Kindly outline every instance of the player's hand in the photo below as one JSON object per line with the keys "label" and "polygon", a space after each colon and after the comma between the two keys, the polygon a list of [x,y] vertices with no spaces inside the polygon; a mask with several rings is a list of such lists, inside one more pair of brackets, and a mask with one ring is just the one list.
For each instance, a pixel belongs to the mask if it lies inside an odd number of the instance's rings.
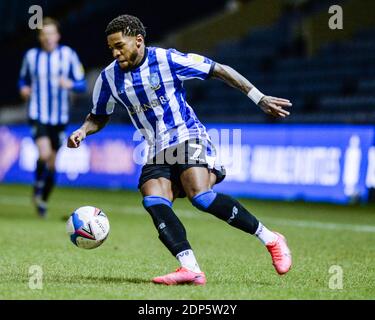
{"label": "player's hand", "polygon": [[29,99],[31,95],[31,87],[29,86],[23,86],[20,90],[20,94],[22,99],[25,101],[29,100]]}
{"label": "player's hand", "polygon": [[74,84],[72,80],[62,77],[60,77],[59,82],[60,87],[64,89],[68,89],[68,90],[72,88]]}
{"label": "player's hand", "polygon": [[85,139],[86,135],[86,134],[83,129],[78,129],[72,133],[68,139],[67,144],[68,148],[77,148],[79,147],[81,142]]}
{"label": "player's hand", "polygon": [[291,113],[284,109],[284,108],[293,106],[292,105],[292,103],[288,100],[286,99],[269,96],[264,96],[257,105],[266,113],[272,115],[276,117],[281,117],[285,118],[287,116]]}

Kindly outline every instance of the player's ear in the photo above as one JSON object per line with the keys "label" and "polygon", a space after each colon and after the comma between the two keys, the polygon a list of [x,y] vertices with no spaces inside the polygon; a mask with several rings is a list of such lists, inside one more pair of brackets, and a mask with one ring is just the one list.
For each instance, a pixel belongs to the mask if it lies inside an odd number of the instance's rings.
{"label": "player's ear", "polygon": [[136,45],[138,49],[142,44],[144,41],[144,40],[142,35],[138,34],[136,37]]}

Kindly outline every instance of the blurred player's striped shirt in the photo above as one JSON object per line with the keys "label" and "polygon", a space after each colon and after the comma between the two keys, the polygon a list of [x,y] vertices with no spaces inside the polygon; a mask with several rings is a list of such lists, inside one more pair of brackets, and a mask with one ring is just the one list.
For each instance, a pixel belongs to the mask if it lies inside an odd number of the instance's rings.
{"label": "blurred player's striped shirt", "polygon": [[109,66],[102,71],[97,80],[94,88],[92,113],[98,115],[107,115],[112,114],[116,103],[126,108],[134,125],[142,134],[148,143],[149,147],[149,158],[166,148],[180,143],[192,138],[198,138],[204,141],[210,141],[206,129],[198,119],[190,105],[186,102],[183,81],[191,79],[207,79],[210,75],[214,66],[214,62],[208,58],[195,54],[184,54],[173,49],[166,50],[161,48],[147,47],[143,60],[137,68],[127,72],[122,71],[117,61],[113,61]]}
{"label": "blurred player's striped shirt", "polygon": [[60,87],[59,80],[62,76],[73,81],[73,90],[77,92],[82,92],[86,90],[86,83],[84,77],[84,70],[76,52],[68,46],[60,46],[51,52],[45,51],[39,48],[33,48],[28,50],[24,57],[20,73],[19,88],[26,86],[31,86],[32,91],[29,103],[29,109],[28,114],[30,119],[35,120],[43,124],[55,125],[66,124],[69,119],[69,99],[68,90]]}

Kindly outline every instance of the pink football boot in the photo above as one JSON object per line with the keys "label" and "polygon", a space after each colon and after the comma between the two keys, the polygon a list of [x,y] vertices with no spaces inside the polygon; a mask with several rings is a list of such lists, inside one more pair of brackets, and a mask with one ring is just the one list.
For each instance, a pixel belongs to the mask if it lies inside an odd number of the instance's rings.
{"label": "pink football boot", "polygon": [[187,269],[183,267],[179,267],[176,271],[163,276],[156,277],[152,279],[153,282],[157,284],[173,285],[182,284],[206,285],[206,278],[204,272],[196,273]]}
{"label": "pink football boot", "polygon": [[290,270],[292,262],[292,257],[285,238],[281,233],[274,232],[277,236],[276,240],[266,245],[267,249],[270,253],[272,258],[273,264],[278,274],[282,275],[286,273]]}

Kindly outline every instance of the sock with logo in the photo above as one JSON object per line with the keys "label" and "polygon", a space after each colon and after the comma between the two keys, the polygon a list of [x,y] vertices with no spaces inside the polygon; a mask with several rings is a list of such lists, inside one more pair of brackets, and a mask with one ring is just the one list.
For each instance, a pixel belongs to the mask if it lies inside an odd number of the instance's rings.
{"label": "sock with logo", "polygon": [[191,247],[187,239],[186,231],[183,225],[174,212],[172,208],[172,202],[165,198],[157,196],[146,196],[143,200],[143,204],[145,208],[151,216],[155,226],[159,234],[159,238],[175,258],[180,253],[190,249]]}
{"label": "sock with logo", "polygon": [[225,194],[217,193],[212,190],[208,190],[197,195],[192,199],[192,204],[196,207],[201,210],[212,214],[220,219],[225,221],[234,227],[244,231],[251,234],[255,234],[257,230],[259,225],[259,221],[249,212],[235,199]]}
{"label": "sock with logo", "polygon": [[277,240],[277,235],[273,232],[268,229],[260,222],[259,221],[259,225],[255,233],[256,237],[265,245],[267,245]]}
{"label": "sock with logo", "polygon": [[191,271],[198,273],[202,272],[201,271],[197,262],[194,254],[192,250],[191,249],[180,252],[176,256],[176,257],[179,261],[182,268],[183,267]]}

